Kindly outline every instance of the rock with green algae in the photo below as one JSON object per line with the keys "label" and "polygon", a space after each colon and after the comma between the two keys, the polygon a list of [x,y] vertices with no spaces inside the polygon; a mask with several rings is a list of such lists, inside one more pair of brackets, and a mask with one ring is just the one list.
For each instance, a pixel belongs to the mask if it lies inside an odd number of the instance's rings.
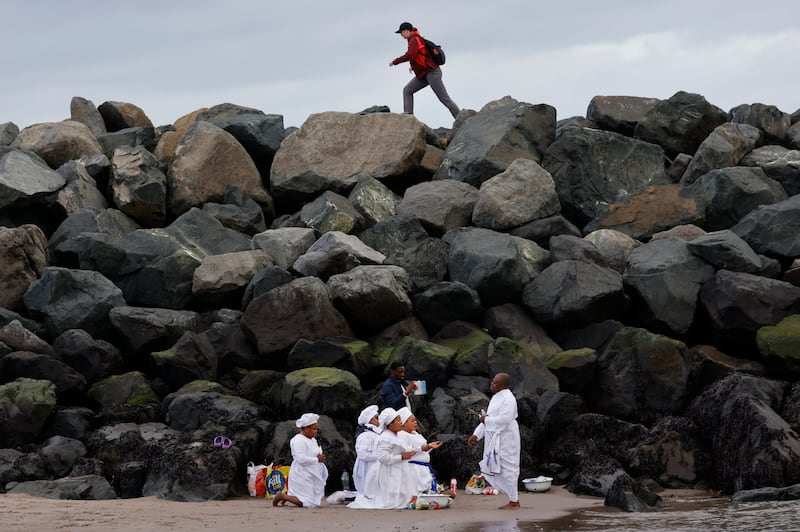
{"label": "rock with green algae", "polygon": [[489,345],[493,340],[492,336],[480,327],[464,322],[453,322],[444,327],[433,340],[437,344],[453,349],[456,353],[453,363],[453,372],[458,375],[477,376],[488,376],[488,353]]}
{"label": "rock with green algae", "polygon": [[19,378],[11,382],[0,386],[0,446],[11,446],[34,441],[44,426],[51,413],[56,406],[57,402],[55,385],[51,381],[23,378]]}
{"label": "rock with green algae", "polygon": [[[428,387],[442,386],[450,379],[452,362],[457,352],[449,347],[409,336],[405,336],[397,343],[392,351],[390,361],[403,361],[406,366],[406,378],[413,380],[425,380]],[[428,393],[433,392],[429,388]]]}
{"label": "rock with green algae", "polygon": [[324,367],[311,367],[288,373],[284,379],[272,387],[270,393],[273,404],[290,418],[296,418],[306,412],[324,412],[332,417],[347,419],[355,419],[363,407],[364,395],[358,378],[350,372],[336,368]]}
{"label": "rock with green algae", "polygon": [[594,349],[586,348],[577,349],[564,351],[553,356],[546,363],[547,368],[557,376],[562,390],[571,393],[580,393],[591,381],[595,374],[598,355]]}
{"label": "rock with green algae", "polygon": [[776,366],[782,372],[786,372],[787,376],[793,380],[800,379],[800,315],[796,314],[786,317],[774,326],[767,326],[760,328],[757,332],[756,339],[759,352],[766,360],[767,364]]}
{"label": "rock with green algae", "polygon": [[124,404],[136,406],[148,404],[159,404],[160,400],[153,390],[144,374],[138,371],[134,371],[125,374],[112,376],[95,383],[88,392],[89,397],[101,406],[109,406],[117,404]]}
{"label": "rock with green algae", "polygon": [[506,373],[511,376],[513,390],[518,399],[527,396],[536,396],[540,390],[559,391],[559,383],[556,377],[536,355],[535,351],[528,345],[505,337],[499,337],[490,344],[488,356],[489,374]]}

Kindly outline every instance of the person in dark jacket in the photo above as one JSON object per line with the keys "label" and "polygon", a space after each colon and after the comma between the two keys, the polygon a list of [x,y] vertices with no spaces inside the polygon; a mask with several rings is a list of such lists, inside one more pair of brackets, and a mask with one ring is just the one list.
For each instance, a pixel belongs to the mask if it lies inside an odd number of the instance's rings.
{"label": "person in dark jacket", "polygon": [[408,43],[408,49],[405,54],[392,60],[388,66],[393,66],[408,61],[415,76],[403,89],[404,113],[413,114],[414,103],[413,98],[414,93],[429,85],[437,97],[448,109],[453,117],[456,118],[460,110],[456,104],[450,97],[442,81],[442,70],[432,59],[418,30],[410,22],[403,22],[395,33],[400,34]]}
{"label": "person in dark jacket", "polygon": [[405,379],[405,363],[398,361],[391,362],[389,376],[382,386],[381,393],[384,408],[392,408],[396,410],[405,407],[411,408],[409,397],[417,388],[417,383],[413,381],[408,383]]}

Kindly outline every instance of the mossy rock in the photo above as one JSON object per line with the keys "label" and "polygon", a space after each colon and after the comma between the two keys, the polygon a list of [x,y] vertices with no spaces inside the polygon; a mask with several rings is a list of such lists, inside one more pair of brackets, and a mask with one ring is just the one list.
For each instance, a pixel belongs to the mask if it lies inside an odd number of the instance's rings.
{"label": "mossy rock", "polygon": [[392,351],[390,361],[403,361],[406,366],[406,378],[412,380],[427,380],[428,394],[432,393],[431,388],[445,385],[451,375],[453,361],[457,352],[452,348],[409,336],[406,336],[400,340]]}
{"label": "mossy rock", "polygon": [[489,375],[492,376],[498,373],[506,373],[511,376],[513,392],[518,399],[525,396],[534,397],[546,390],[559,391],[559,383],[557,377],[547,368],[542,360],[538,358],[535,351],[529,346],[506,337],[498,337],[489,346],[488,359]]}
{"label": "mossy rock", "polygon": [[469,331],[464,336],[453,337],[437,340],[437,343],[444,346],[455,350],[456,354],[453,361],[454,373],[459,375],[476,376],[488,376],[488,356],[489,346],[493,340],[492,336],[485,331],[477,327]]}
{"label": "mossy rock", "polygon": [[3,429],[0,433],[0,446],[13,446],[34,441],[44,426],[48,418],[57,404],[56,389],[54,384],[48,380],[40,380],[25,378],[19,378],[14,381],[0,386],[0,419]]}
{"label": "mossy rock", "polygon": [[296,418],[306,412],[312,412],[342,419],[354,419],[363,407],[364,395],[358,378],[350,372],[336,368],[324,367],[311,367],[288,373],[283,380],[272,387],[270,394],[273,401],[287,417]]}
{"label": "mossy rock", "polygon": [[557,376],[562,391],[573,393],[579,393],[590,383],[594,376],[596,371],[596,364],[598,356],[595,350],[588,348],[577,349],[560,352],[551,357],[546,363],[547,368]]}
{"label": "mossy rock", "polygon": [[121,404],[136,406],[148,404],[160,404],[160,400],[153,390],[144,374],[138,371],[112,376],[95,383],[88,392],[89,397],[103,407]]}
{"label": "mossy rock", "polygon": [[757,346],[760,353],[765,359],[768,365],[772,366],[776,371],[784,375],[788,373],[791,380],[800,380],[800,315],[795,314],[785,318],[775,326],[766,326],[759,329],[756,336]]}

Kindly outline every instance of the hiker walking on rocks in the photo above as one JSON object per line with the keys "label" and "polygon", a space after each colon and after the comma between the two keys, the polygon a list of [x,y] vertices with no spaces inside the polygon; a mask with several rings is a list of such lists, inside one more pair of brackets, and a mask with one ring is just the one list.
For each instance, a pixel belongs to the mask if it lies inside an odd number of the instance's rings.
{"label": "hiker walking on rocks", "polygon": [[418,30],[410,22],[403,22],[395,33],[399,34],[408,41],[408,51],[403,55],[396,58],[389,63],[389,67],[408,61],[415,76],[403,89],[404,113],[413,114],[414,103],[413,94],[429,85],[437,97],[448,109],[453,117],[456,118],[460,110],[456,104],[450,97],[442,81],[442,70],[433,60]]}

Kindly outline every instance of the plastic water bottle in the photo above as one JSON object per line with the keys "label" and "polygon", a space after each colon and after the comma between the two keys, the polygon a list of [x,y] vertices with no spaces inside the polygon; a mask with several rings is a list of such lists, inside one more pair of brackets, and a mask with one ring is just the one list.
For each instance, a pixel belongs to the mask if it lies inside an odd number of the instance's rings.
{"label": "plastic water bottle", "polygon": [[487,488],[484,490],[484,494],[489,495],[496,495],[498,494],[498,490],[495,488]]}
{"label": "plastic water bottle", "polygon": [[452,477],[450,483],[450,488],[452,493],[455,494],[457,489],[457,481],[455,477]]}
{"label": "plastic water bottle", "polygon": [[346,491],[350,491],[350,478],[348,473],[347,470],[343,470],[341,477],[342,489]]}

